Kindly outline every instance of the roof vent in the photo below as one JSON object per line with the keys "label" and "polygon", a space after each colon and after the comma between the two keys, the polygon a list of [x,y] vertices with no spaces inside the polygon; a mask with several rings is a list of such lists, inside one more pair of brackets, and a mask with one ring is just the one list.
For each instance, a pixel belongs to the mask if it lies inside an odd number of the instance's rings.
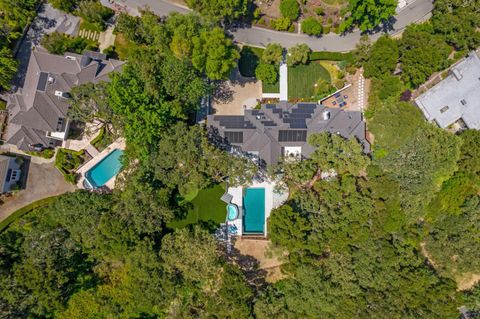
{"label": "roof vent", "polygon": [[66,59],[75,61],[77,59],[73,56],[70,56],[68,55],[64,57],[66,58]]}
{"label": "roof vent", "polygon": [[52,76],[48,76],[48,82],[49,84],[53,84],[55,82],[55,78]]}
{"label": "roof vent", "polygon": [[461,104],[465,106],[467,103],[468,102],[464,99],[463,99],[459,102],[461,102]]}
{"label": "roof vent", "polygon": [[56,90],[54,94],[54,95],[58,97],[67,98],[69,97],[69,93],[68,92],[64,92]]}
{"label": "roof vent", "polygon": [[325,121],[330,119],[330,111],[324,111],[322,114],[322,119]]}
{"label": "roof vent", "polygon": [[453,69],[452,72],[455,77],[458,80],[456,81],[460,81],[462,78],[462,76],[459,70],[457,69]]}

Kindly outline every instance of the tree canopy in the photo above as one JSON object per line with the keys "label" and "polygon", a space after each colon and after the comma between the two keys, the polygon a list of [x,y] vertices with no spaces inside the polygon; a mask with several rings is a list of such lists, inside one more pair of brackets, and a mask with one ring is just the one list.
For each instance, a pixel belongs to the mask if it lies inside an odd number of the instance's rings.
{"label": "tree canopy", "polygon": [[349,0],[349,7],[350,15],[346,17],[340,26],[340,31],[343,32],[357,25],[362,31],[372,30],[381,23],[385,23],[395,14],[395,10],[397,6],[397,0]]}

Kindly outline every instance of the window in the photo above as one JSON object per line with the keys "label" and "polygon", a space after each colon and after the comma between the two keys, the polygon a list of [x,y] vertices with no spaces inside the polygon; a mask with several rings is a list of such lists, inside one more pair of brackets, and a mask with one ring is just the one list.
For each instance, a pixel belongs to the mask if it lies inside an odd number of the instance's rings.
{"label": "window", "polygon": [[442,114],[446,112],[449,108],[448,106],[445,106],[441,108],[440,111]]}

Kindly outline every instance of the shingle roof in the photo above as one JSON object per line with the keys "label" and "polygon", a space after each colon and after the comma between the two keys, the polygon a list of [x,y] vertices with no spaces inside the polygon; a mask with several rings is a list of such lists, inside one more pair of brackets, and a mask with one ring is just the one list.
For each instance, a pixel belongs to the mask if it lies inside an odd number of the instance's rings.
{"label": "shingle roof", "polygon": [[[108,60],[106,55],[97,52],[87,51],[82,55],[67,52],[64,56],[50,54],[43,49],[39,48],[32,51],[26,76],[24,88],[8,98],[9,120],[10,124],[7,133],[7,143],[16,144],[20,149],[28,150],[28,144],[33,144],[49,142],[46,134],[57,129],[59,118],[65,118],[68,110],[68,99],[56,95],[57,91],[65,93],[70,92],[72,87],[90,82],[108,81],[108,74],[121,68],[124,62],[116,60]],[[24,130],[15,126],[25,126]],[[42,137],[36,137],[39,133]]]}
{"label": "shingle roof", "polygon": [[0,193],[4,190],[6,179],[8,168],[10,159],[11,158],[6,156],[0,155]]}
{"label": "shingle roof", "polygon": [[313,148],[306,142],[308,135],[325,131],[339,134],[346,138],[356,137],[363,146],[365,152],[370,152],[370,145],[366,139],[365,134],[366,127],[361,112],[351,112],[338,109],[331,109],[319,104],[309,103],[289,104],[283,101],[278,104],[270,104],[264,105],[258,110],[246,110],[244,116],[223,116],[209,115],[207,120],[210,126],[217,129],[219,134],[226,139],[234,135],[229,132],[241,132],[243,136],[242,142],[230,141],[232,145],[240,146],[244,152],[256,152],[268,164],[276,163],[281,158],[284,147],[295,146],[302,146],[302,156],[308,157],[313,152]]}

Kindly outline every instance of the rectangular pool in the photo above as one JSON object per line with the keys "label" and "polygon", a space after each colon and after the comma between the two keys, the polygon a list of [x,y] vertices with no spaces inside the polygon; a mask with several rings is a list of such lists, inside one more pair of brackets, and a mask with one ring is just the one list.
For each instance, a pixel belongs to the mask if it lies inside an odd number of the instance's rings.
{"label": "rectangular pool", "polygon": [[86,172],[85,177],[93,188],[98,188],[104,186],[110,179],[118,174],[121,168],[120,158],[123,153],[123,151],[119,149],[116,149],[111,152],[92,168]]}
{"label": "rectangular pool", "polygon": [[243,232],[248,234],[249,233],[264,233],[265,219],[265,188],[247,188],[243,197]]}

